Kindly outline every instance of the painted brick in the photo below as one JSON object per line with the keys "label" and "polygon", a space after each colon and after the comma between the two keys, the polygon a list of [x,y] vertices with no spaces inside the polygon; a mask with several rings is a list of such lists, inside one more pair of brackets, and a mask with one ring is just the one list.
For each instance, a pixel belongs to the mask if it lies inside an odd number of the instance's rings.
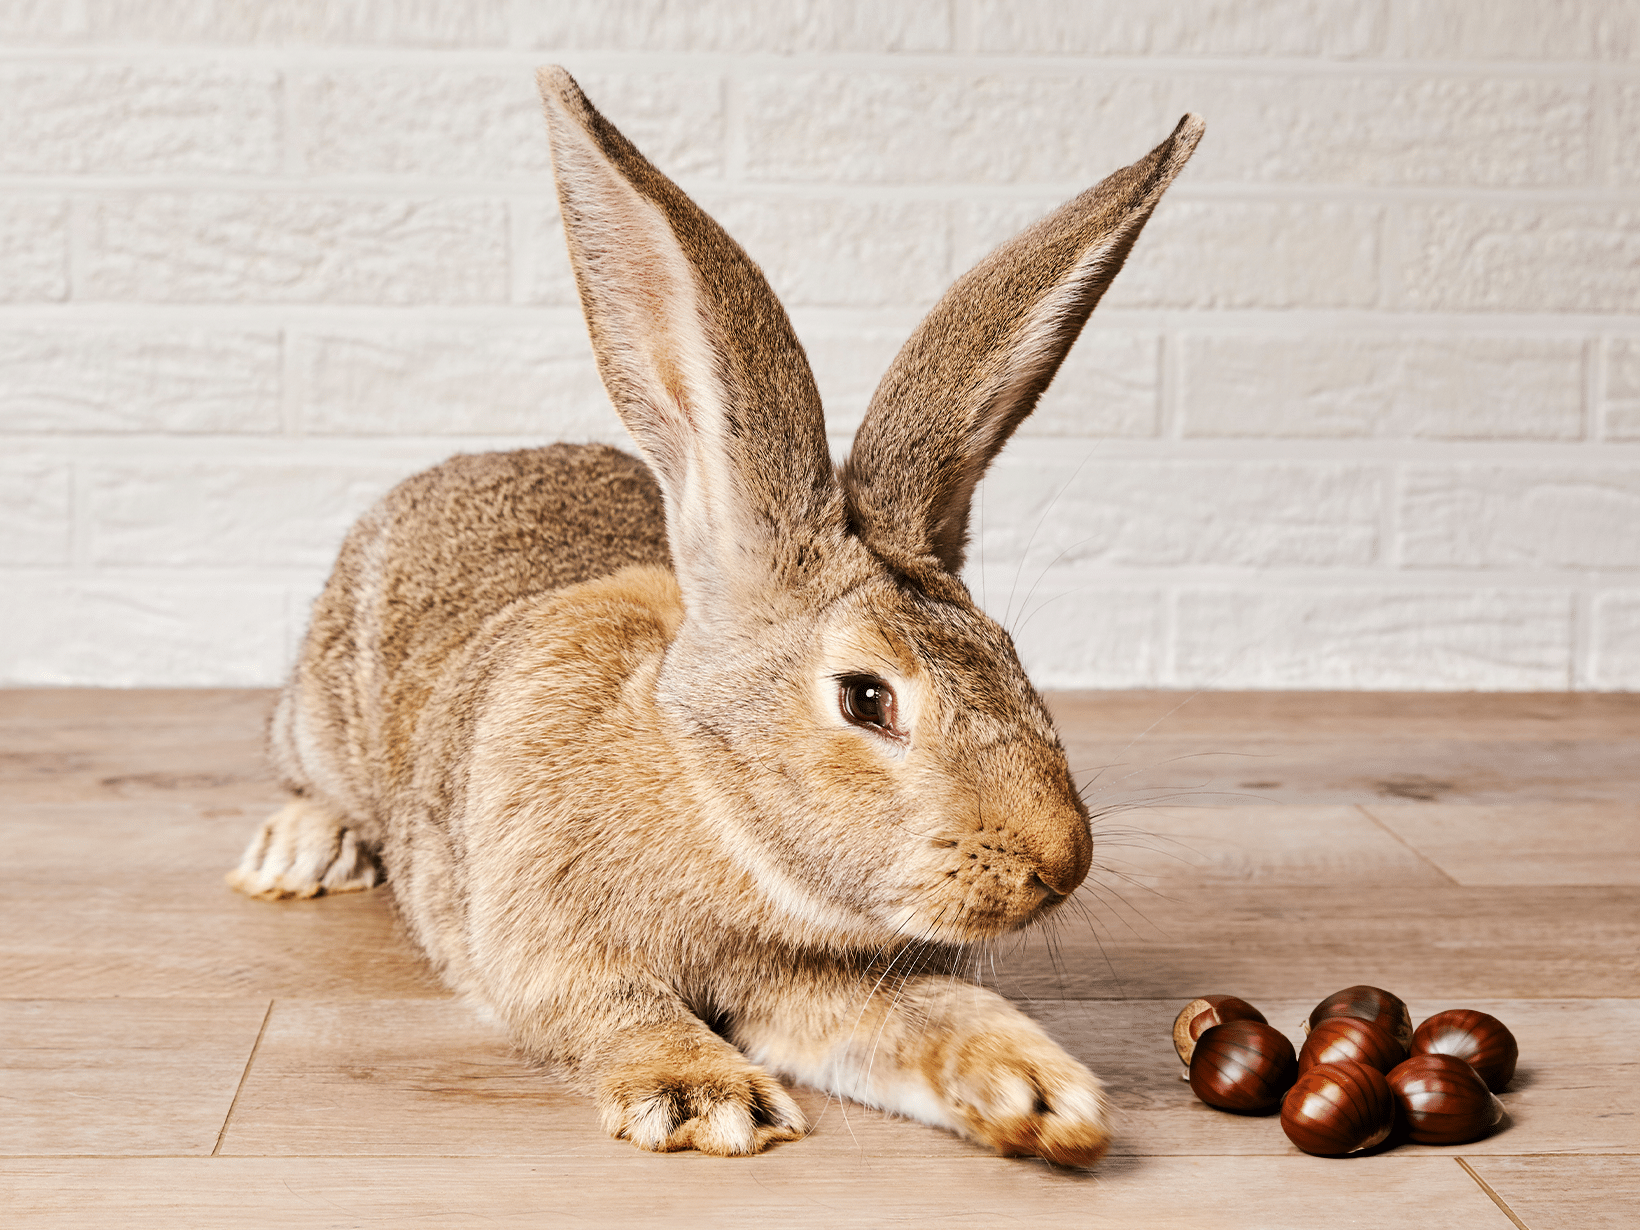
{"label": "painted brick", "polygon": [[[1333,308],[1374,306],[1378,299],[1377,259],[1381,216],[1377,207],[1342,204],[1163,200],[1101,305],[1105,308]],[[1056,202],[978,202],[958,207],[957,268],[965,268],[1045,214]]]}
{"label": "painted brick", "polygon": [[0,432],[78,432],[272,433],[281,429],[280,339],[276,333],[217,333],[203,330],[78,329],[0,331]]}
{"label": "painted brick", "polygon": [[1255,4],[1224,0],[1150,0],[1141,6],[1122,0],[1079,0],[1073,5],[1060,0],[975,0],[972,20],[978,49],[991,52],[1115,55],[1363,56],[1379,53],[1384,47],[1386,20],[1384,0],[1271,0]]}
{"label": "painted brick", "polygon": [[1445,439],[1577,439],[1583,434],[1584,343],[1576,339],[1525,337],[1370,337],[1317,334],[1273,337],[1249,333],[1189,334],[1180,341],[1180,416],[1185,436],[1394,437]]}
{"label": "painted brick", "polygon": [[1118,165],[1134,160],[1166,136],[1178,118],[1166,83],[1152,78],[1102,75],[1050,76],[830,72],[764,75],[745,81],[744,125],[748,177],[767,180],[912,183],[1096,182]]}
{"label": "painted brick", "polygon": [[559,209],[554,197],[534,197],[513,202],[511,206],[516,221],[518,244],[513,254],[516,265],[517,296],[523,303],[547,306],[579,308],[579,298],[569,260]]}
{"label": "painted brick", "polygon": [[510,295],[507,206],[501,202],[479,199],[393,199],[199,193],[120,196],[96,202],[89,213],[85,282],[88,298],[215,302],[255,301],[395,304],[505,302]]}
{"label": "painted brick", "polygon": [[535,46],[553,50],[594,49],[690,52],[942,51],[951,49],[951,3],[947,0],[898,0],[890,5],[873,0],[832,0],[820,5],[808,0],[559,0],[533,7]]}
{"label": "painted brick", "polygon": [[1593,641],[1594,657],[1593,684],[1599,688],[1640,692],[1640,591],[1602,594],[1595,603]]}
{"label": "painted brick", "polygon": [[1629,312],[1640,310],[1640,281],[1633,272],[1640,264],[1640,209],[1599,206],[1478,205],[1443,203],[1402,207],[1406,225],[1397,245],[1402,255],[1400,275],[1408,308],[1433,311],[1496,310],[1522,311]]}
{"label": "painted brick", "polygon": [[794,325],[803,344],[825,406],[828,431],[833,434],[852,434],[858,427],[879,381],[916,325],[916,314],[908,311],[903,322],[872,324],[826,314],[817,319],[800,311],[794,314]]}
{"label": "painted brick", "polygon": [[18,174],[274,173],[280,169],[280,80],[275,72],[250,69],[142,67],[133,65],[98,67],[32,63],[0,65],[0,112],[7,115],[7,138],[0,145],[0,172]]}
{"label": "painted brick", "polygon": [[1405,690],[1561,690],[1569,686],[1572,603],[1567,594],[1550,591],[1464,590],[1460,592],[1405,592],[1383,587],[1348,590],[1190,590],[1178,596],[1175,665],[1178,683],[1211,688],[1374,689]]}
{"label": "painted brick", "polygon": [[1432,59],[1631,60],[1640,57],[1640,13],[1629,0],[1487,0],[1410,0],[1404,20],[1405,55]]}
{"label": "painted brick", "polygon": [[346,3],[315,3],[311,0],[82,0],[92,36],[98,40],[131,44],[222,43],[370,44],[438,47],[491,46],[507,42],[509,0],[350,0]]}
{"label": "painted brick", "polygon": [[8,0],[0,9],[0,40],[20,44],[37,43],[54,44],[73,41],[85,33],[83,12],[78,5],[65,3],[61,0]]}
{"label": "painted brick", "polygon": [[68,234],[69,210],[66,202],[57,198],[17,197],[0,198],[0,302],[20,302],[65,299],[68,294]]}
{"label": "painted brick", "polygon": [[1463,466],[1412,466],[1406,470],[1400,513],[1402,558],[1408,566],[1488,568],[1640,568],[1640,466],[1614,467],[1467,465]]}
{"label": "painted brick", "polygon": [[1608,343],[1606,358],[1606,404],[1604,408],[1604,434],[1609,440],[1640,440],[1640,340],[1618,339]]}
{"label": "painted brick", "polygon": [[[321,174],[403,174],[452,178],[530,178],[550,187],[551,163],[547,136],[533,74],[525,70],[418,69],[393,67],[353,69],[322,74],[302,82],[299,94],[308,170]],[[588,74],[578,79],[598,107],[653,161],[671,176],[723,175],[724,119],[721,82],[714,76],[659,73],[635,75]]]}
{"label": "painted brick", "polygon": [[1159,686],[1166,639],[1165,596],[1157,590],[1110,587],[1108,580],[1082,580],[1060,575],[1041,577],[1029,568],[1017,575],[1013,568],[994,567],[981,574],[977,567],[969,569],[966,579],[975,600],[986,602],[988,612],[1008,629],[1027,674],[1039,688],[1126,688]]}
{"label": "painted brick", "polygon": [[759,264],[782,301],[793,306],[931,306],[949,285],[946,215],[944,206],[932,202],[859,201],[818,198],[701,196],[701,204]]}
{"label": "painted brick", "polygon": [[1032,415],[1019,428],[1021,435],[1068,437],[1145,437],[1157,434],[1161,340],[1153,335],[1097,329],[1084,330]]}
{"label": "painted brick", "polygon": [[1376,468],[1330,464],[1181,462],[1084,462],[1076,455],[1048,461],[1016,452],[999,457],[984,482],[984,524],[975,522],[988,560],[1022,559],[1071,567],[1090,564],[1148,567],[1214,566],[1265,567],[1368,565],[1377,560],[1384,483]]}
{"label": "painted brick", "polygon": [[1208,134],[1184,181],[1394,184],[1566,185],[1592,179],[1591,86],[1533,78],[1198,75],[1184,78],[1091,71],[983,75],[838,72],[766,75],[744,82],[747,175],[769,180],[905,183],[1095,182],[1162,140],[1185,111],[1197,111],[1208,119]]}
{"label": "painted brick", "polygon": [[0,685],[183,686],[268,686],[279,682],[285,671],[286,624],[283,586],[224,582],[173,584],[110,580],[48,581],[12,576],[0,581],[0,670]]}
{"label": "painted brick", "polygon": [[303,331],[290,339],[304,431],[325,435],[536,435],[542,440],[622,439],[623,430],[600,384],[583,323],[577,318],[558,328],[442,328]]}
{"label": "painted brick", "polygon": [[[1033,414],[1018,429],[1022,436],[1116,437],[1153,437],[1157,429],[1160,340],[1153,334],[1091,328],[1084,331]],[[878,383],[916,325],[918,317],[909,312],[903,323],[870,325],[807,319],[799,312],[795,321],[826,405],[828,429],[835,434],[856,431]]]}
{"label": "painted brick", "polygon": [[1611,86],[1613,99],[1611,162],[1613,180],[1620,184],[1629,185],[1640,183],[1640,151],[1633,135],[1640,132],[1640,83],[1615,83]]}
{"label": "painted brick", "polygon": [[40,565],[69,563],[72,482],[70,466],[63,463],[25,457],[0,458],[0,565]]}
{"label": "painted brick", "polygon": [[1567,186],[1595,181],[1593,91],[1589,82],[1501,76],[1384,77],[1333,73],[1286,77],[1201,75],[1189,78],[1175,91],[1176,111],[1197,110],[1209,125],[1186,182],[1213,181],[1385,185]]}
{"label": "painted brick", "polygon": [[328,568],[348,528],[379,496],[421,466],[339,466],[303,461],[268,463],[147,461],[122,464],[101,463],[87,468],[93,562],[100,565],[134,565]]}

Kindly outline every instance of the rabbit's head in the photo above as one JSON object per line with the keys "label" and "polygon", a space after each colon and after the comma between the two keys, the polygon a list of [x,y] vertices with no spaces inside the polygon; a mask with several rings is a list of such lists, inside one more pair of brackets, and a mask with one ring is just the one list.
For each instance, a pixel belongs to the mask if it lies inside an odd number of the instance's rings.
{"label": "rabbit's head", "polygon": [[600,116],[563,69],[541,71],[564,227],[602,378],[614,404],[663,490],[671,552],[686,612],[662,667],[655,697],[720,840],[787,920],[818,941],[880,944],[896,936],[963,945],[1023,926],[1066,899],[1086,875],[1092,854],[1088,820],[1045,706],[1025,676],[1006,632],[975,605],[960,579],[971,496],[985,469],[1046,387],[1163,192],[1194,149],[1203,125],[1188,115],[1161,145],[1003,246],[955,284],[906,344],[879,388],[843,468],[832,466],[819,399],[804,353],[765,278],[741,248]]}

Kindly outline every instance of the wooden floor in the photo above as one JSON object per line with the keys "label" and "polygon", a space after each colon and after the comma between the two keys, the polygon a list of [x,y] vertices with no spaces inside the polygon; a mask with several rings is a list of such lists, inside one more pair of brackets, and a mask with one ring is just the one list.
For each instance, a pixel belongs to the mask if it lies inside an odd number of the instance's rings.
{"label": "wooden floor", "polygon": [[[1632,1228],[1640,1213],[1640,696],[1077,694],[1052,698],[1096,809],[1096,868],[1077,911],[1050,938],[1027,936],[998,964],[997,980],[1111,1085],[1121,1122],[1114,1154],[1090,1174],[995,1157],[935,1130],[798,1090],[817,1127],[808,1139],[743,1161],[648,1155],[601,1135],[587,1106],[510,1056],[502,1036],[440,990],[398,930],[385,891],[274,906],[235,896],[221,878],[275,796],[258,751],[268,692],[0,691],[0,1224],[35,1227],[706,1225],[1248,1227]],[[1230,992],[1251,1000],[1297,1040],[1299,1018],[1325,993],[1363,981],[1403,994],[1417,1019],[1448,1006],[1479,1006],[1512,1026],[1522,1052],[1504,1129],[1476,1144],[1326,1161],[1296,1153],[1272,1118],[1235,1118],[1200,1105],[1180,1078],[1168,1031],[1177,1008],[1200,993]]]}

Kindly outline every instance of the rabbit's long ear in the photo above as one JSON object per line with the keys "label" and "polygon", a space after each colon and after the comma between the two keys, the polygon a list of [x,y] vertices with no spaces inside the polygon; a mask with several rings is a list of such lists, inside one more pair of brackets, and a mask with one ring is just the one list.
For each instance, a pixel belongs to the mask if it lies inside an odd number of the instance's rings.
{"label": "rabbit's long ear", "polygon": [[603,384],[663,490],[674,561],[690,609],[744,602],[801,589],[804,576],[819,564],[824,540],[843,537],[842,495],[829,457],[819,397],[803,350],[764,276],[742,249],[594,109],[567,71],[551,66],[537,74],[550,132],[559,201],[574,272]]}
{"label": "rabbit's long ear", "polygon": [[914,572],[934,565],[954,574],[963,564],[971,496],[989,464],[1047,387],[1164,192],[1192,153],[1205,127],[1198,117],[1186,114],[1169,138],[1141,160],[1108,177],[998,249],[955,283],[903,347],[877,389],[843,472],[852,523],[875,551]]}

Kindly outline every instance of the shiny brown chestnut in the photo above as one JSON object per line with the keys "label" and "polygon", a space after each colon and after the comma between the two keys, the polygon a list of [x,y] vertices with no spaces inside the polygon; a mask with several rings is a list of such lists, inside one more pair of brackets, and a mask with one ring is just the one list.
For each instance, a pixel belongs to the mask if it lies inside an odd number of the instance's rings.
{"label": "shiny brown chestnut", "polygon": [[1180,1058],[1188,1068],[1197,1039],[1205,1030],[1226,1021],[1243,1019],[1267,1023],[1266,1017],[1256,1008],[1246,1001],[1234,996],[1215,994],[1197,998],[1185,1006],[1176,1017],[1173,1028],[1173,1041]]}
{"label": "shiny brown chestnut", "polygon": [[1405,1003],[1398,997],[1379,988],[1365,985],[1358,985],[1336,992],[1320,1002],[1308,1017],[1308,1028],[1312,1029],[1324,1019],[1340,1016],[1356,1018],[1378,1026],[1398,1041],[1403,1048],[1409,1048],[1413,1031],[1410,1015]]}
{"label": "shiny brown chestnut", "polygon": [[1323,1063],[1356,1062],[1386,1073],[1409,1057],[1407,1050],[1384,1030],[1355,1017],[1338,1016],[1323,1019],[1308,1034],[1298,1054],[1298,1071],[1301,1076],[1312,1066]]}
{"label": "shiny brown chestnut", "polygon": [[1283,1130],[1295,1146],[1307,1153],[1324,1156],[1340,1156],[1376,1146],[1387,1138],[1395,1123],[1396,1101],[1382,1071],[1353,1061],[1318,1063],[1303,1071],[1283,1099],[1280,1119]]}
{"label": "shiny brown chestnut", "polygon": [[1297,1076],[1295,1051],[1286,1037],[1266,1023],[1245,1019],[1228,1021],[1205,1030],[1197,1039],[1190,1065],[1190,1087],[1202,1101],[1217,1108],[1244,1113],[1262,1113],[1275,1109]]}
{"label": "shiny brown chestnut", "polygon": [[1411,1054],[1443,1054],[1457,1057],[1469,1063],[1493,1093],[1502,1092],[1513,1078],[1518,1060],[1518,1046],[1515,1038],[1502,1022],[1488,1014],[1468,1009],[1451,1009],[1433,1015],[1421,1024],[1414,1033],[1411,1045]]}
{"label": "shiny brown chestnut", "polygon": [[1464,1060],[1445,1054],[1418,1054],[1406,1060],[1389,1073],[1387,1079],[1415,1144],[1463,1144],[1480,1138],[1500,1122],[1504,1109],[1474,1069]]}

